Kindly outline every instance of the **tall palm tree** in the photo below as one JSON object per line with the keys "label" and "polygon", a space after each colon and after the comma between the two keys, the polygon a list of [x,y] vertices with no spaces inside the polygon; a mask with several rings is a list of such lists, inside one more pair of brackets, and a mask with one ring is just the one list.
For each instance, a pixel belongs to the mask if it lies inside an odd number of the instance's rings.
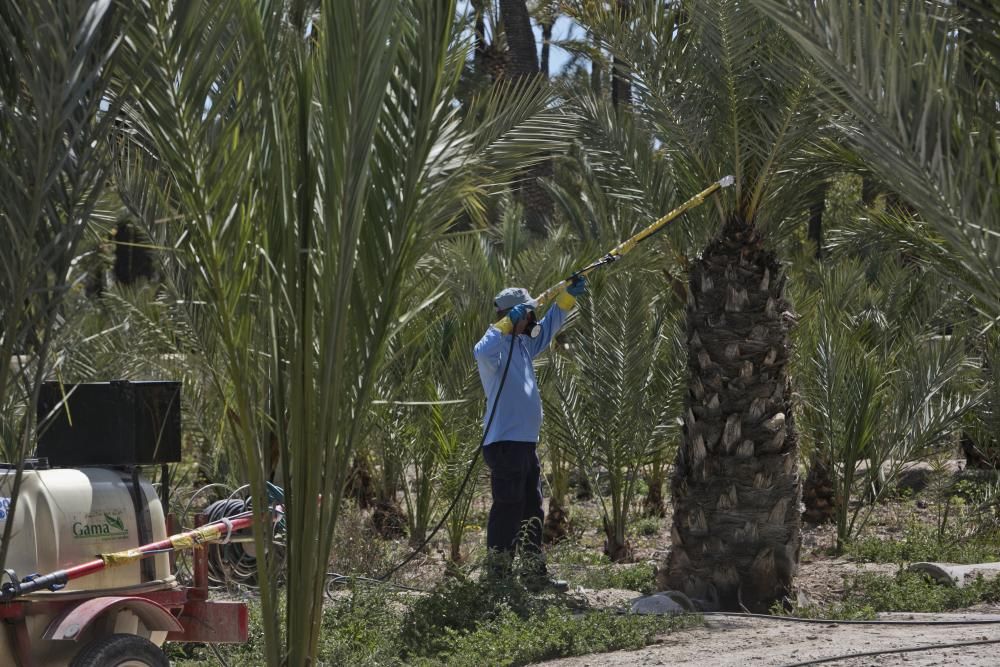
{"label": "tall palm tree", "polygon": [[[114,120],[115,106],[101,110],[106,90],[115,75],[119,59],[120,13],[107,2],[20,0],[0,6],[0,231],[0,403],[0,453],[18,467],[11,486],[2,493],[12,499],[10,513],[15,512],[22,464],[34,441],[34,413],[40,385],[50,369],[50,355],[65,296],[83,277],[74,266],[80,242],[88,230],[89,220],[104,191],[109,167],[106,137]],[[2,566],[14,520],[8,520],[4,527],[0,558]]]}
{"label": "tall palm tree", "polygon": [[795,319],[786,296],[783,266],[767,240],[804,207],[822,163],[803,159],[823,128],[809,71],[787,65],[783,56],[794,53],[795,45],[758,12],[738,0],[701,0],[677,3],[635,2],[624,26],[619,14],[589,7],[581,18],[628,67],[633,87],[635,123],[641,132],[624,142],[620,121],[588,110],[600,108],[587,100],[581,106],[591,123],[603,170],[623,176],[622,194],[665,211],[686,195],[731,172],[736,186],[690,217],[715,236],[689,266],[687,318],[688,384],[681,441],[671,485],[674,510],[671,551],[659,585],[681,591],[711,607],[765,610],[790,592],[800,549],[800,492],[797,439],[790,405],[788,332]]}
{"label": "tall palm tree", "polygon": [[[540,69],[537,47],[526,0],[499,0],[499,12],[509,56],[503,76],[514,80],[540,78],[548,80],[548,71]],[[524,209],[525,218],[528,228],[537,235],[542,236],[546,233],[546,227],[550,222],[553,208],[551,200],[538,180],[552,177],[552,165],[550,161],[543,161],[524,171],[520,176],[517,192]]]}
{"label": "tall palm tree", "polygon": [[[455,103],[455,91],[468,46],[453,25],[455,3],[430,0],[226,1],[148,4],[130,40],[136,51],[121,94],[129,103],[130,120],[121,135],[121,195],[159,243],[172,249],[165,263],[165,285],[183,307],[227,407],[228,420],[253,496],[267,664],[315,665],[323,604],[323,586],[351,458],[369,422],[366,415],[387,345],[412,314],[403,304],[427,307],[434,295],[414,300],[411,273],[444,229],[463,212],[477,218],[485,195],[536,158],[539,148],[556,148],[569,126],[539,85],[528,82],[491,91],[465,110]],[[271,443],[276,445],[287,513],[286,604],[279,624],[277,575],[269,550],[266,482],[275,462]]]}

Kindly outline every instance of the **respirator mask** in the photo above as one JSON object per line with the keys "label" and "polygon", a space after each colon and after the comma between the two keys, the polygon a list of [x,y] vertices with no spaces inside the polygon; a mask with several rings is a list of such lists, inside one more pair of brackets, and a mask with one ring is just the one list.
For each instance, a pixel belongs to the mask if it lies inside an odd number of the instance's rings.
{"label": "respirator mask", "polygon": [[525,332],[532,338],[536,338],[541,334],[542,330],[540,323],[537,320],[536,314],[534,310],[530,310],[526,317],[528,323]]}

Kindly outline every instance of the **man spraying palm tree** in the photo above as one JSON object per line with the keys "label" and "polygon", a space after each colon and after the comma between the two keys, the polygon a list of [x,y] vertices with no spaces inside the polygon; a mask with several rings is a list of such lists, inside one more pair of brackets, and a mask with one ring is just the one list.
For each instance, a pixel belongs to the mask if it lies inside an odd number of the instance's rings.
{"label": "man spraying palm tree", "polygon": [[556,308],[551,308],[539,322],[535,318],[536,302],[524,288],[506,288],[496,295],[494,303],[500,321],[490,327],[473,349],[487,401],[483,455],[491,474],[492,505],[487,526],[487,543],[491,558],[491,574],[497,576],[506,574],[519,542],[527,563],[525,584],[532,589],[552,588],[559,591],[567,590],[566,582],[549,579],[541,551],[541,530],[543,519],[540,465],[536,449],[542,417],[542,407],[532,360],[546,349],[575,305],[576,297],[586,292],[586,278],[579,277],[555,298]]}

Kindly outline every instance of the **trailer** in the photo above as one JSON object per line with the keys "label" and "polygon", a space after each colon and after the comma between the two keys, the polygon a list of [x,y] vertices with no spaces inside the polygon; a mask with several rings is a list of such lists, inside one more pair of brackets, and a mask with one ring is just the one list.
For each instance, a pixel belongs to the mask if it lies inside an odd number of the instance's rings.
{"label": "trailer", "polygon": [[[0,584],[0,664],[24,667],[167,667],[168,662],[162,648],[166,642],[245,643],[248,637],[248,606],[242,601],[210,600],[206,543],[233,535],[233,522],[227,519],[223,531],[207,526],[175,535],[161,495],[141,473],[140,465],[161,464],[179,455],[179,384],[163,383],[99,383],[70,389],[48,387],[39,406],[39,416],[49,425],[48,436],[40,437],[38,453],[47,455],[16,466],[4,463],[0,469],[0,531],[9,531],[9,545]],[[180,548],[193,549],[191,585],[183,585],[178,581],[172,552]],[[156,433],[155,446],[133,445],[150,433]],[[67,412],[60,422],[59,409]],[[9,515],[16,497],[16,511]]]}

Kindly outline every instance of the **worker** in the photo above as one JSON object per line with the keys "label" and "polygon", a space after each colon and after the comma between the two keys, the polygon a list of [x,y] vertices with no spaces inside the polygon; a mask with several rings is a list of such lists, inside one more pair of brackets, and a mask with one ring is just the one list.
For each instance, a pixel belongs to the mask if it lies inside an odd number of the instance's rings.
{"label": "worker", "polygon": [[[502,319],[490,327],[473,349],[486,399],[487,410],[484,420],[483,456],[491,474],[492,503],[487,526],[487,546],[489,550],[489,575],[502,579],[510,574],[514,554],[520,545],[523,583],[531,590],[567,590],[567,583],[549,578],[541,550],[543,513],[540,465],[536,450],[542,418],[542,405],[532,361],[546,349],[575,305],[576,297],[586,292],[586,279],[581,276],[556,296],[555,304],[539,322],[535,319],[536,302],[524,288],[512,287],[504,289],[494,298],[495,314]],[[506,367],[508,371],[501,390],[501,381]]]}

